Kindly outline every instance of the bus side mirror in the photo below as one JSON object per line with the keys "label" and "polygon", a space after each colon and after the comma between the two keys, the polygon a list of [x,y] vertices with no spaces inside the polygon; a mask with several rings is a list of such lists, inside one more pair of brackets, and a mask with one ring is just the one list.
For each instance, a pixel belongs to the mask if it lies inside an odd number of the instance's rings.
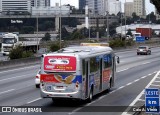
{"label": "bus side mirror", "polygon": [[119,64],[120,63],[120,59],[117,55],[117,63]]}

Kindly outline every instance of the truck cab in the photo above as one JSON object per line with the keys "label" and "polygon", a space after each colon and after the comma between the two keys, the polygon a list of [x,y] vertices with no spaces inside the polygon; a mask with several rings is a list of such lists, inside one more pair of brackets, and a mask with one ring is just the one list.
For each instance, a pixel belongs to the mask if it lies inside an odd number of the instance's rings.
{"label": "truck cab", "polygon": [[4,34],[2,38],[2,42],[1,51],[3,54],[4,55],[9,55],[10,50],[13,48],[18,41],[19,39],[17,35],[18,34],[8,33],[6,34]]}

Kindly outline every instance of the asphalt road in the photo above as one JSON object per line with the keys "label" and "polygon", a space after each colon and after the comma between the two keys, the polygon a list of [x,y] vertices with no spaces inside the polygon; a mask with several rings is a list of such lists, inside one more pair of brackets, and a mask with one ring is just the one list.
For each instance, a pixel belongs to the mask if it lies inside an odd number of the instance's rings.
{"label": "asphalt road", "polygon": [[[121,115],[123,109],[118,112],[110,112],[112,111],[116,111],[116,107],[126,107],[130,105],[133,101],[148,84],[152,80],[156,73],[156,72],[160,70],[160,48],[152,48],[152,55],[136,55],[136,50],[116,53],[120,58],[120,63],[117,67],[116,80],[116,85],[109,93],[105,92],[94,97],[94,100],[90,103],[84,103],[77,101],[63,101],[58,104],[53,103],[51,99],[41,99],[39,89],[35,88],[34,79],[37,72],[40,66],[38,65],[12,69],[10,70],[0,71],[0,105],[3,106],[40,106],[48,108],[54,112],[39,113],[36,115],[62,115],[62,114],[66,115],[71,114],[69,115],[76,114],[93,115],[98,115],[102,114],[106,115]],[[13,115],[13,113],[1,113],[6,115],[7,114]],[[22,113],[14,113],[15,115],[24,114]],[[30,115],[32,115],[36,113],[28,113]],[[111,110],[107,110],[110,106]],[[93,112],[86,112],[88,111],[95,111]]]}

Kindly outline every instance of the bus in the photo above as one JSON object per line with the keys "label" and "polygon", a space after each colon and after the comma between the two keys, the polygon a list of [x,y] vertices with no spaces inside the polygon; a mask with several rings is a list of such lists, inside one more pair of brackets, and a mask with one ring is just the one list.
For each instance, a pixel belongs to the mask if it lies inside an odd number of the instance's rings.
{"label": "bus", "polygon": [[52,98],[53,102],[55,102],[60,99],[65,99],[63,98],[71,99],[86,100],[90,103],[93,97],[93,96],[106,90],[110,90],[115,84],[116,63],[119,63],[119,57],[115,55],[113,51],[110,47],[102,46],[71,46],[73,47],[69,47],[63,48],[55,52],[54,52],[47,54],[43,54],[41,59],[42,61],[41,66],[40,87],[41,97],[44,98]]}

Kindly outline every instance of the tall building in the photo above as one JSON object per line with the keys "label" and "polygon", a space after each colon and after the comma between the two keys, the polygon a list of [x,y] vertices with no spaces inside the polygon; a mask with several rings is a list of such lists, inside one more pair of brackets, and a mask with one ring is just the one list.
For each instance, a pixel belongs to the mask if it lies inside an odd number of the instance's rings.
{"label": "tall building", "polygon": [[50,0],[0,0],[0,8],[1,12],[5,13],[9,12],[14,14],[16,12],[31,12],[32,7],[46,6],[50,6]]}
{"label": "tall building", "polygon": [[34,0],[34,5],[35,7],[44,6],[50,6],[50,0]]}
{"label": "tall building", "polygon": [[31,10],[31,1],[29,0],[1,0],[1,4],[2,12],[22,12],[26,11],[30,12]]}
{"label": "tall building", "polygon": [[124,5],[124,9],[125,15],[131,17],[133,13],[134,9],[134,3],[132,2],[126,2]]}
{"label": "tall building", "polygon": [[79,0],[79,8],[80,10],[85,9],[86,1],[87,0]]}
{"label": "tall building", "polygon": [[146,15],[145,2],[147,0],[134,0],[134,11],[136,14],[137,15],[141,17],[145,17]]}
{"label": "tall building", "polygon": [[106,15],[106,11],[110,12],[109,11],[109,3],[112,1],[117,1],[115,0],[87,0],[86,3],[91,11],[92,11],[92,14]]}
{"label": "tall building", "polygon": [[110,8],[109,6],[109,14],[113,14],[117,15],[119,11],[120,13],[121,9],[121,2],[116,0],[117,1],[111,2],[109,4]]}

